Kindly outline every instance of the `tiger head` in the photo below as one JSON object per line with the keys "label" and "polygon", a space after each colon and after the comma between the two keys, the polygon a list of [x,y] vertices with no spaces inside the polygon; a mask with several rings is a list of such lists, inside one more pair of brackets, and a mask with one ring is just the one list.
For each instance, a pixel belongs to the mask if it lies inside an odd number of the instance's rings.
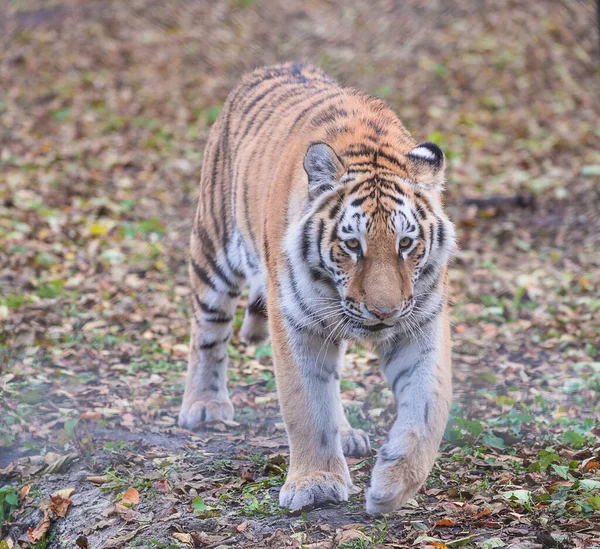
{"label": "tiger head", "polygon": [[393,170],[375,156],[371,165],[355,167],[349,162],[344,163],[330,146],[324,143],[316,143],[310,146],[304,159],[304,169],[308,175],[309,195],[309,212],[303,235],[306,239],[316,236],[315,253],[308,253],[309,245],[303,241],[304,257],[310,265],[314,277],[327,284],[340,303],[345,333],[350,337],[379,339],[392,332],[389,328],[424,312],[426,299],[437,284],[442,268],[454,246],[454,228],[442,210],[440,196],[444,181],[445,158],[440,148],[432,143],[425,143],[409,150],[401,157],[394,155]]}

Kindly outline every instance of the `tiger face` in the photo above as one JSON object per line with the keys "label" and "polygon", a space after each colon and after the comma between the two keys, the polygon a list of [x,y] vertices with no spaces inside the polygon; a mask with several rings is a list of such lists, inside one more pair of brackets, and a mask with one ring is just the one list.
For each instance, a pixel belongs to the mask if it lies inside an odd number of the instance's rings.
{"label": "tiger face", "polygon": [[[385,170],[362,171],[358,174],[345,167],[329,146],[318,143],[319,150],[307,153],[304,167],[309,176],[309,194],[315,202],[313,215],[308,225],[317,228],[317,255],[313,255],[314,262],[311,268],[328,281],[331,292],[339,301],[345,334],[354,339],[383,339],[394,333],[393,327],[404,321],[410,321],[422,312],[429,282],[437,282],[440,269],[454,246],[454,230],[434,194],[439,190],[436,186],[428,190],[420,181],[413,180],[409,171],[405,176]],[[422,155],[406,155],[406,165],[415,162],[422,175],[424,162],[432,162],[431,169],[439,172],[443,167],[443,152],[433,144],[420,145]]]}

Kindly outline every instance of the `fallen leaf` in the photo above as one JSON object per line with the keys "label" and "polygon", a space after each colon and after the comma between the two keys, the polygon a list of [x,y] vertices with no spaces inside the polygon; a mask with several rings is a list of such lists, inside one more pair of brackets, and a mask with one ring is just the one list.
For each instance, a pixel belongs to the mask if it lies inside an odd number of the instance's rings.
{"label": "fallen leaf", "polygon": [[188,545],[192,545],[192,542],[193,543],[191,534],[188,533],[176,532],[171,535],[180,542],[185,544]]}
{"label": "fallen leaf", "polygon": [[131,505],[139,503],[139,492],[134,488],[128,488],[125,493],[122,499],[121,503],[124,505]]}
{"label": "fallen leaf", "polygon": [[122,536],[110,538],[106,541],[104,545],[104,549],[114,549],[119,547],[125,543],[132,540],[139,532],[148,526],[142,526],[131,532]]}
{"label": "fallen leaf", "polygon": [[194,547],[203,547],[209,545],[216,545],[220,543],[227,538],[224,536],[220,536],[210,535],[204,532],[194,531],[190,533],[192,541]]}
{"label": "fallen leaf", "polygon": [[105,483],[109,481],[108,480],[107,476],[88,476],[85,480],[94,484],[100,485]]}
{"label": "fallen leaf", "polygon": [[121,516],[121,518],[127,522],[131,522],[134,520],[136,513],[133,509],[119,503],[115,503],[112,509],[109,514],[116,513]]}
{"label": "fallen leaf", "polygon": [[169,490],[169,484],[167,480],[159,480],[155,485],[156,490],[160,492],[168,492]]}
{"label": "fallen leaf", "polygon": [[58,517],[64,518],[65,517],[69,507],[72,503],[72,500],[67,497],[63,497],[60,495],[52,495],[50,498],[50,508],[53,513]]}
{"label": "fallen leaf", "polygon": [[47,512],[48,511],[44,511],[44,516],[38,525],[34,528],[30,527],[27,532],[27,537],[31,543],[36,544],[43,539],[46,535],[49,529],[51,524],[51,520]]}
{"label": "fallen leaf", "polygon": [[23,486],[20,492],[20,500],[23,501],[27,496],[31,488],[31,485],[27,484],[28,485]]}
{"label": "fallen leaf", "polygon": [[245,521],[237,526],[236,529],[238,532],[242,532],[246,530],[248,526],[248,521]]}
{"label": "fallen leaf", "polygon": [[75,492],[75,488],[66,488],[57,491],[52,494],[52,496],[59,496],[63,498],[70,498],[71,495]]}
{"label": "fallen leaf", "polygon": [[369,541],[369,538],[362,532],[358,530],[352,529],[343,530],[343,531],[335,537],[335,542],[340,545],[350,542],[353,542],[354,540]]}
{"label": "fallen leaf", "polygon": [[447,527],[451,527],[455,525],[455,522],[451,519],[447,517],[444,517],[435,523],[436,526]]}

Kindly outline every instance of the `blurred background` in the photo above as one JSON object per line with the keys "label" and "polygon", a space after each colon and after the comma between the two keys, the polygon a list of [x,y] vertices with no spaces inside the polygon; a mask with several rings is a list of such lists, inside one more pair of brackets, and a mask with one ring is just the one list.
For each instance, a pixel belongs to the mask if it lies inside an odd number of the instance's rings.
{"label": "blurred background", "polygon": [[[8,490],[17,490],[33,473],[22,468],[23,456],[74,455],[79,464],[64,472],[64,483],[83,471],[112,472],[124,483],[107,485],[109,494],[131,484],[136,466],[131,453],[215,450],[233,458],[227,467],[208,461],[219,476],[237,475],[250,465],[254,477],[272,479],[248,492],[238,486],[234,503],[218,503],[223,496],[210,483],[170,493],[169,503],[186,513],[199,494],[224,517],[233,507],[244,516],[259,516],[264,544],[272,535],[270,512],[275,516],[279,477],[248,456],[286,450],[272,373],[270,346],[246,347],[235,337],[230,348],[232,396],[237,424],[193,437],[175,427],[183,387],[188,337],[187,241],[193,217],[205,140],[229,91],[246,71],[288,59],[316,64],[342,82],[388,100],[416,139],[438,142],[449,158],[446,206],[458,229],[460,248],[451,272],[454,329],[455,409],[440,463],[414,508],[425,529],[407,526],[405,514],[391,521],[383,539],[410,544],[443,516],[477,534],[473,544],[497,537],[505,545],[518,538],[544,547],[544,523],[560,533],[552,542],[593,547],[594,532],[600,501],[581,488],[581,480],[598,480],[600,358],[600,43],[595,2],[574,0],[302,1],[5,0],[0,7],[0,463]],[[377,444],[394,414],[391,396],[368,350],[352,347],[341,389],[353,424],[372,431]],[[73,506],[70,522],[58,523],[59,536],[74,537],[92,518],[85,505]],[[360,503],[319,517],[322,524],[361,521]],[[28,495],[5,509],[34,524],[41,515]],[[37,478],[29,483],[45,496],[58,486],[56,479]],[[172,476],[204,469],[199,463],[182,459]],[[338,535],[309,526],[309,541]],[[486,508],[496,509],[488,527],[480,519]],[[471,513],[445,503],[471,501]],[[284,518],[278,527],[291,536],[292,519]],[[89,484],[75,492],[99,497]],[[159,503],[142,503],[160,517]],[[370,468],[353,464],[360,479]],[[243,536],[260,538],[254,525]],[[105,540],[115,532],[110,528],[96,538]],[[27,529],[13,527],[14,540]],[[443,532],[459,537],[460,528]]]}

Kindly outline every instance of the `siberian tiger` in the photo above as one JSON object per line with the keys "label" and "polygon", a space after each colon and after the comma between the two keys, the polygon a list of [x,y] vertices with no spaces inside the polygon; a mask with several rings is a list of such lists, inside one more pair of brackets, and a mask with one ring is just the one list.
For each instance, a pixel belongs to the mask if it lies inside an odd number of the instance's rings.
{"label": "siberian tiger", "polygon": [[240,336],[254,345],[271,335],[278,395],[290,445],[289,473],[280,493],[280,505],[292,509],[345,500],[355,491],[344,456],[368,456],[371,451],[368,435],[348,424],[340,399],[339,373],[348,339],[373,347],[397,401],[397,417],[378,455],[366,493],[366,510],[373,514],[396,510],[420,488],[434,463],[451,405],[450,337],[447,298],[447,263],[455,245],[455,232],[441,205],[446,157],[432,142],[418,145],[389,106],[381,99],[341,86],[316,68],[292,63],[261,68],[245,76],[229,96],[210,133],[201,174],[200,197],[191,237],[190,271],[193,302],[189,364],[179,424],[191,430],[208,421],[233,419],[233,407],[227,392],[227,346],[232,334],[232,321],[241,290],[249,284],[249,301]]}

